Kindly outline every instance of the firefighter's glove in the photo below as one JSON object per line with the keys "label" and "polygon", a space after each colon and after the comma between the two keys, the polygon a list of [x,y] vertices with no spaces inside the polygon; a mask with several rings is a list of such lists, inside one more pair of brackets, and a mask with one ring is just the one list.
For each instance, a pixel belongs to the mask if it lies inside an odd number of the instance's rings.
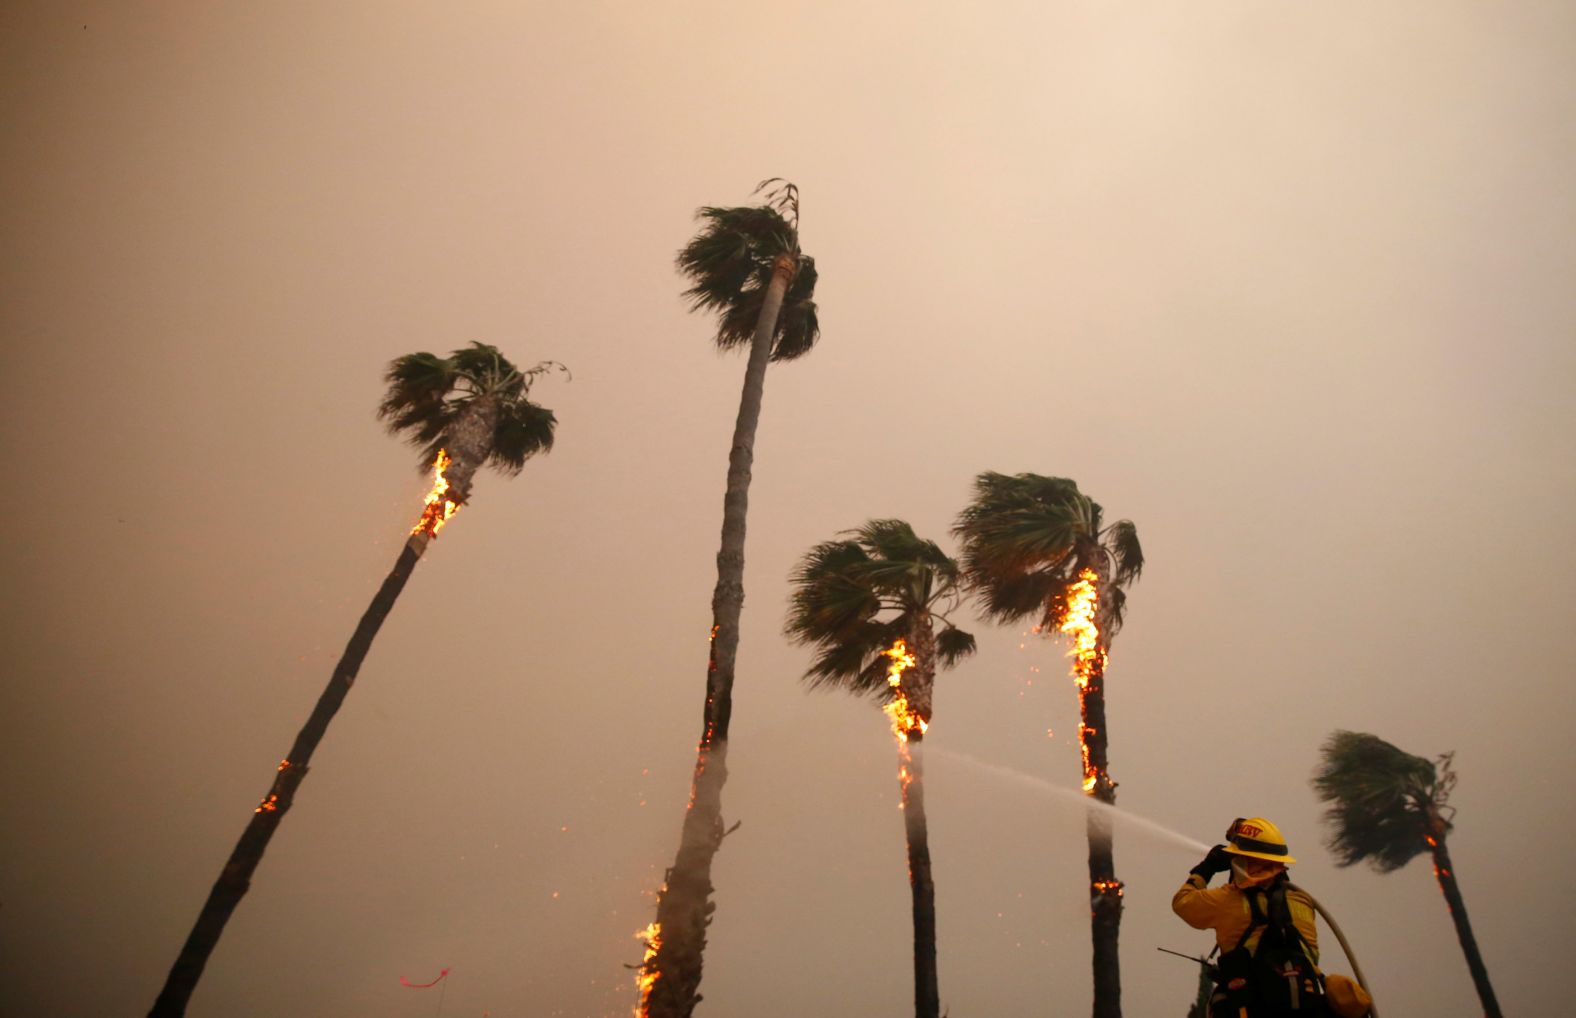
{"label": "firefighter's glove", "polygon": [[1216,874],[1229,870],[1231,865],[1231,858],[1224,844],[1218,844],[1211,848],[1205,858],[1194,867],[1190,872],[1201,877],[1206,883]]}

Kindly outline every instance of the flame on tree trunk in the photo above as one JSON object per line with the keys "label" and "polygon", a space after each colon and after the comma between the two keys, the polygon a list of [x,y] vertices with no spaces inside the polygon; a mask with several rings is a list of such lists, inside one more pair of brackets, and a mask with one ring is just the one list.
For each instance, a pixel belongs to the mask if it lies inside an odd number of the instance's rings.
{"label": "flame on tree trunk", "polygon": [[[1103,553],[1092,555],[1095,564],[1082,570],[1078,581],[1069,591],[1067,610],[1061,629],[1073,642],[1074,672],[1080,699],[1080,744],[1085,795],[1108,805],[1114,805],[1116,784],[1109,776],[1104,674],[1108,658],[1107,635],[1110,630],[1109,606],[1100,597],[1109,579]],[[1121,994],[1118,940],[1122,909],[1123,885],[1115,876],[1111,832],[1104,812],[1090,808],[1086,814],[1090,887],[1094,1018],[1121,1018]]]}
{"label": "flame on tree trunk", "polygon": [[485,460],[491,417],[484,432],[471,432],[482,435],[480,457],[473,442],[464,450],[457,441],[453,459],[442,449],[434,465],[436,480],[421,517],[358,624],[317,703],[279,767],[267,794],[261,800],[212,888],[149,1014],[149,1018],[176,1018],[184,1014],[192,994],[234,910],[249,889],[252,876],[309,769],[311,758],[350,690],[373,641],[430,542],[467,497],[477,465]]}
{"label": "flame on tree trunk", "polygon": [[1467,915],[1465,905],[1453,871],[1453,865],[1446,846],[1445,833],[1448,826],[1439,815],[1437,809],[1430,807],[1430,826],[1433,830],[1426,838],[1432,854],[1434,873],[1444,896],[1477,993],[1486,1018],[1501,1018],[1501,1011]]}
{"label": "flame on tree trunk", "polygon": [[714,911],[710,867],[725,835],[722,808],[731,699],[744,594],[743,581],[746,521],[754,442],[763,399],[765,378],[780,308],[797,264],[791,255],[778,257],[752,338],[730,455],[720,549],[717,556],[718,576],[712,603],[713,617],[702,731],[679,848],[659,893],[653,943],[637,977],[639,996],[634,1013],[643,1018],[689,1018],[699,1001],[706,933]]}

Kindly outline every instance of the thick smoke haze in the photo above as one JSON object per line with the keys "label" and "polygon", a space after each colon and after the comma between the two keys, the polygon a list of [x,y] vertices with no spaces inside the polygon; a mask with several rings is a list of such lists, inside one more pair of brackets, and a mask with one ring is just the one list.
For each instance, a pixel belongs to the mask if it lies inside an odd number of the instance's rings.
{"label": "thick smoke haze", "polygon": [[[714,352],[711,322],[686,312],[673,262],[700,205],[746,203],[757,180],[783,175],[803,190],[802,243],[820,267],[821,346],[769,372],[754,475],[727,816],[699,1016],[903,1015],[912,1009],[911,931],[893,738],[872,703],[802,688],[811,654],[781,636],[790,569],[809,546],[875,516],[900,516],[942,543],[980,470],[1066,475],[1139,532],[1148,558],[1108,669],[1111,763],[1121,809],[1207,845],[1238,815],[1272,817],[1300,860],[1292,874],[1341,920],[1387,1016],[1481,1014],[1428,860],[1386,876],[1332,865],[1309,779],[1330,731],[1370,731],[1419,756],[1455,751],[1453,859],[1504,1012],[1528,1018],[1570,1010],[1551,957],[1571,936],[1573,518],[1576,495],[1576,8],[1561,2],[817,3],[18,3],[0,10],[0,448],[11,479],[5,561],[0,1016],[145,1014],[220,867],[418,514],[428,478],[373,417],[390,359],[490,342],[524,365],[552,357],[573,369],[532,389],[560,420],[557,447],[511,480],[488,473],[415,571],[195,993],[192,1017],[430,1016],[436,991],[403,989],[449,967],[443,1014],[591,1018],[627,1014],[655,891],[676,847],[700,716],[723,484],[744,359]],[[1076,698],[1061,644],[976,622],[980,653],[939,678],[926,772],[943,1006],[957,1017],[1088,1013],[1091,990],[1083,808],[988,767],[1079,787]],[[1131,1018],[1184,1013],[1196,970],[1154,948],[1207,948],[1168,908],[1197,850],[1117,820],[1124,1005]]]}

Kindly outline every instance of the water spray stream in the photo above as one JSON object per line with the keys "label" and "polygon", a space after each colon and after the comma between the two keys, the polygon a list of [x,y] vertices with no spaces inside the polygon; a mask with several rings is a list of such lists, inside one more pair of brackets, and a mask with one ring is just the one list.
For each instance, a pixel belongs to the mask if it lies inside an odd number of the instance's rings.
{"label": "water spray stream", "polygon": [[1041,794],[1072,801],[1097,811],[1104,817],[1115,820],[1136,829],[1146,831],[1176,845],[1201,854],[1208,852],[1208,845],[1156,822],[1086,796],[1081,790],[1065,788],[1048,781],[1003,765],[990,763],[956,751],[931,746],[930,757],[958,762],[973,770],[1025,786]]}

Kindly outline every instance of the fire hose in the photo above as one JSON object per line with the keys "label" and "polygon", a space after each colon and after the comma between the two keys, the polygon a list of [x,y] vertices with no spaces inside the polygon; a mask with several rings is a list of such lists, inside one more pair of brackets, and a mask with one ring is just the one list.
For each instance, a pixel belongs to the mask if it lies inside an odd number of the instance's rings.
{"label": "fire hose", "polygon": [[[1314,909],[1329,927],[1334,934],[1352,968],[1356,981],[1372,998],[1373,993],[1364,976],[1354,952],[1339,925],[1326,909],[1308,892],[1299,886],[1288,882],[1288,889],[1295,890],[1306,896]],[[1368,1014],[1370,1018],[1379,1018],[1377,1007],[1371,1003]]]}

